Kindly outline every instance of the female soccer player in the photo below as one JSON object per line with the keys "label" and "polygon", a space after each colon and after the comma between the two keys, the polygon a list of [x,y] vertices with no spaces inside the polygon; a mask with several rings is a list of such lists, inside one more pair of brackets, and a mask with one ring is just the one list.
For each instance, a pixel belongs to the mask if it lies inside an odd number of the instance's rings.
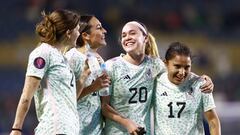
{"label": "female soccer player", "polygon": [[110,79],[106,73],[102,73],[100,69],[100,65],[104,62],[101,56],[96,51],[101,47],[107,46],[106,45],[105,37],[106,31],[102,26],[101,23],[95,16],[91,15],[85,15],[80,17],[80,35],[77,41],[77,47],[70,50],[66,53],[66,57],[67,57],[71,67],[73,70],[77,81],[81,73],[82,75],[82,68],[84,65],[86,59],[88,59],[89,68],[92,70],[86,81],[84,84],[84,88],[79,96],[78,103],[78,111],[80,122],[80,126],[79,124],[80,130],[79,135],[101,135],[103,127],[103,120],[101,112],[101,103],[99,94],[99,90],[105,87],[108,87],[110,83]]}
{"label": "female soccer player", "polygon": [[197,77],[191,77],[191,54],[190,49],[186,46],[179,42],[173,42],[169,47],[166,53],[165,58],[165,63],[168,71],[157,77],[156,86],[156,95],[154,105],[155,135],[204,135],[203,120],[203,115],[205,116],[208,122],[211,135],[221,135],[220,126],[220,122],[217,115],[213,98],[212,93],[201,93],[200,86],[206,81],[201,78]]}
{"label": "female soccer player", "polygon": [[[148,31],[144,24],[134,21],[132,21],[125,24],[122,30],[121,38],[121,42],[122,46],[126,53],[127,54],[121,54],[120,56],[107,61],[106,66],[107,72],[111,79],[111,84],[108,95],[104,96],[102,102],[102,110],[103,114],[106,118],[105,134],[108,135],[118,134],[119,135],[138,134],[143,133],[143,127],[146,131],[147,135],[151,135],[150,126],[150,108],[154,85],[154,80],[157,75],[163,73],[166,69],[164,64],[158,55],[158,51],[157,46],[153,37]],[[210,79],[203,90],[210,89],[213,87]]]}
{"label": "female soccer player", "polygon": [[79,122],[77,110],[75,78],[67,61],[63,54],[65,48],[69,46],[74,46],[79,35],[79,15],[71,11],[65,10],[57,10],[49,14],[45,14],[43,11],[43,18],[41,22],[36,25],[36,32],[40,38],[40,45],[35,48],[30,54],[28,64],[24,86],[19,103],[17,108],[15,120],[12,128],[11,135],[21,135],[24,120],[30,106],[33,95],[35,99],[35,106],[39,123],[38,124],[35,130],[35,135],[55,135],[57,134],[74,135],[78,134],[79,128]]}

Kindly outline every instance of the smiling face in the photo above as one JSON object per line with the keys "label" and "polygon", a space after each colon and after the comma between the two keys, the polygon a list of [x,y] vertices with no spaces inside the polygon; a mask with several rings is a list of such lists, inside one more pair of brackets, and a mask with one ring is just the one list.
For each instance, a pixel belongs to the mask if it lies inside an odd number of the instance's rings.
{"label": "smiling face", "polygon": [[177,55],[176,53],[176,55],[169,60],[168,59],[165,63],[168,71],[168,79],[174,84],[178,85],[184,82],[188,75],[191,70],[191,58],[189,56],[181,55]]}
{"label": "smiling face", "polygon": [[126,52],[127,53],[140,54],[144,54],[145,52],[145,46],[147,39],[145,35],[143,33],[138,26],[133,23],[128,23],[123,27],[121,37],[121,43],[123,48]]}
{"label": "smiling face", "polygon": [[89,23],[90,27],[91,25],[90,32],[88,35],[88,40],[87,38],[89,45],[90,43],[91,48],[100,48],[98,47],[106,46],[105,35],[107,32],[102,26],[100,22],[96,17],[92,17]]}

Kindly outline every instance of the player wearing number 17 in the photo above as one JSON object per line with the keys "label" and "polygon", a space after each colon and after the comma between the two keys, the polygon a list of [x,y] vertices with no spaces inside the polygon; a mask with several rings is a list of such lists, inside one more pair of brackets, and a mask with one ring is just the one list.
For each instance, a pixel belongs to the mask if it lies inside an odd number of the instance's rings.
{"label": "player wearing number 17", "polygon": [[212,135],[221,135],[220,126],[220,122],[217,115],[213,98],[212,93],[201,93],[200,87],[204,82],[203,78],[194,77],[190,74],[191,70],[191,53],[188,47],[178,42],[173,42],[170,46],[166,53],[165,58],[165,63],[168,71],[157,77],[156,86],[156,96],[154,102],[155,131],[155,135],[204,135],[203,120],[203,114],[208,122],[211,134]]}

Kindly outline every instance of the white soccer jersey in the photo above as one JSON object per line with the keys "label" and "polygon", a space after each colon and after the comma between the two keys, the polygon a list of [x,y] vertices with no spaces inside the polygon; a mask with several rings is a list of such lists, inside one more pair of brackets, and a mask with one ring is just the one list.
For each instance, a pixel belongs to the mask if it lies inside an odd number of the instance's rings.
{"label": "white soccer jersey", "polygon": [[[110,100],[110,105],[119,113],[123,116],[132,120],[142,127],[144,127],[147,132],[147,135],[150,135],[150,108],[154,82],[154,77],[161,72],[165,71],[165,67],[163,63],[160,58],[153,59],[149,57],[145,57],[144,61],[138,66],[132,64],[123,59],[122,56],[119,56],[110,60],[106,62],[106,66],[107,72],[111,78],[111,86],[109,90]],[[105,135],[128,135],[127,129],[123,127],[119,124],[111,120],[107,119],[106,120]]]}
{"label": "white soccer jersey", "polygon": [[[79,116],[80,123],[79,128],[80,126],[80,130],[79,135],[101,135],[103,127],[103,120],[101,112],[101,104],[100,97],[98,93],[99,92],[94,92],[94,93],[87,95],[79,100],[78,101],[77,107]],[[86,55],[85,55],[80,52],[75,48],[73,48],[67,52],[66,55],[71,67],[74,71],[74,73],[76,76],[76,78],[78,78],[82,71],[85,63],[86,57]],[[90,85],[96,78],[96,77],[95,73],[99,73],[100,76],[100,71],[102,71],[98,68],[96,72],[95,70],[93,75],[91,70],[91,73],[87,79],[85,83],[86,87]]]}
{"label": "white soccer jersey", "polygon": [[205,82],[202,79],[196,78],[189,79],[182,84],[178,86],[173,84],[168,80],[167,73],[163,73],[161,76],[157,77],[156,86],[156,95],[154,103],[155,129],[155,135],[204,135],[203,120],[203,113],[216,107],[215,106],[212,94],[208,94],[202,93],[199,87]]}
{"label": "white soccer jersey", "polygon": [[79,130],[79,121],[77,111],[76,93],[75,78],[66,60],[62,54],[55,48],[45,43],[43,43],[32,51],[29,58],[28,66],[26,76],[33,76],[41,78],[41,86],[36,92],[34,96],[37,116],[39,121],[39,123],[35,130],[35,135],[54,135],[59,134],[76,135]]}

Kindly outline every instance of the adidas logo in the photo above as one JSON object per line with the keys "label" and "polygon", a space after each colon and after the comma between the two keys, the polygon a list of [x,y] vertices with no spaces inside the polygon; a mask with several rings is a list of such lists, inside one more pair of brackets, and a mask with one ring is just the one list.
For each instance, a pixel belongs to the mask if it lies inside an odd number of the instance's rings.
{"label": "adidas logo", "polygon": [[130,79],[130,77],[131,76],[127,75],[122,79]]}
{"label": "adidas logo", "polygon": [[165,92],[167,91],[163,92],[160,96],[168,96],[167,92]]}

